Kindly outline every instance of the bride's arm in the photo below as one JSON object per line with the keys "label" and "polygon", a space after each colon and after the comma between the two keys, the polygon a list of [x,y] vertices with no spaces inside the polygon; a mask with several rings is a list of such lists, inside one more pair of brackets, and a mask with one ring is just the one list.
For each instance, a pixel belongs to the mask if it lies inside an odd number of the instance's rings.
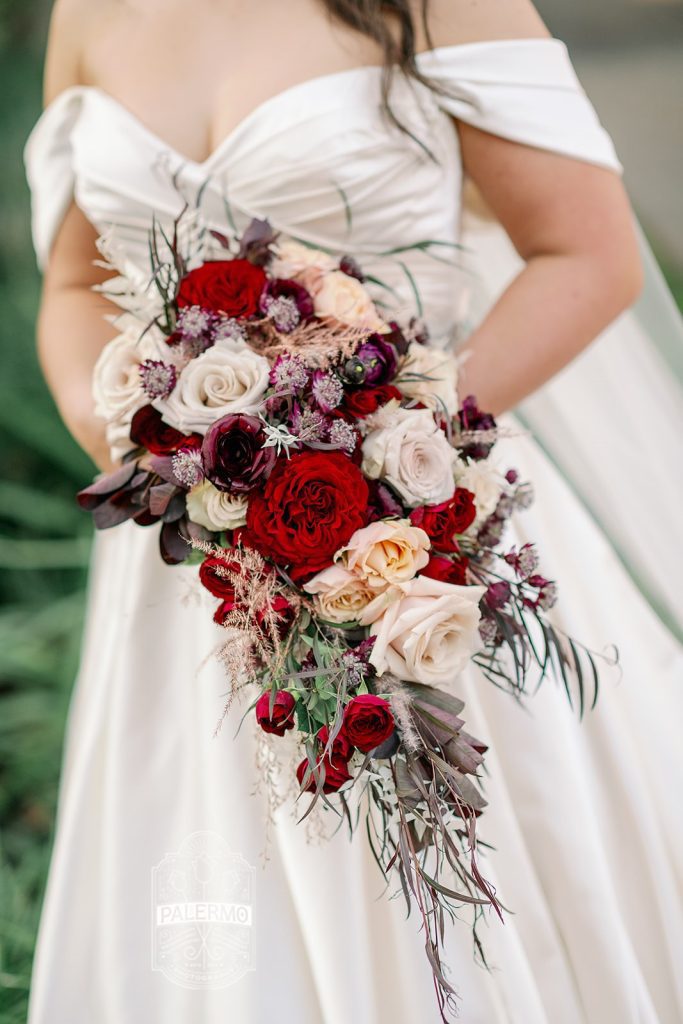
{"label": "bride's arm", "polygon": [[[617,173],[562,156],[502,139],[458,122],[465,172],[469,175],[509,235],[526,266],[500,298],[468,341],[469,358],[461,374],[461,394],[474,393],[483,407],[497,413],[513,407],[578,355],[608,324],[635,301],[642,286],[642,271],[630,203]],[[492,39],[546,37],[548,33],[529,0],[481,0],[474,5],[464,0],[434,0],[432,33],[434,45]]]}
{"label": "bride's arm", "polygon": [[[96,231],[77,207],[72,203],[55,239],[44,278],[38,322],[38,351],[43,372],[63,420],[75,439],[101,469],[112,469],[104,432],[104,422],[95,416],[91,391],[92,371],[101,349],[114,333],[112,326],[103,319],[105,313],[115,309],[110,303],[92,290],[92,285],[105,279],[107,274],[92,264],[98,255],[95,245]],[[68,86],[79,83],[80,73],[78,56],[79,22],[81,3],[68,0],[56,3],[52,19],[46,63],[44,93],[47,104]]]}

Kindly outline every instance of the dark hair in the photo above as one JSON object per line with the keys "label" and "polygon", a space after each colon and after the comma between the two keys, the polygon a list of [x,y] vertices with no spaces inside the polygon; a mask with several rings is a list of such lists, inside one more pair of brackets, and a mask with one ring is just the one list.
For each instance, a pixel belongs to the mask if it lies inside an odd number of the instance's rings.
{"label": "dark hair", "polygon": [[[393,75],[397,70],[431,88],[435,86],[420,71],[416,59],[417,30],[414,0],[322,0],[332,16],[376,42],[381,48],[384,58],[384,73],[382,81],[382,93],[385,109],[393,123],[405,130],[392,112],[389,97]],[[419,17],[426,41],[431,46],[428,18],[428,0],[420,0]]]}

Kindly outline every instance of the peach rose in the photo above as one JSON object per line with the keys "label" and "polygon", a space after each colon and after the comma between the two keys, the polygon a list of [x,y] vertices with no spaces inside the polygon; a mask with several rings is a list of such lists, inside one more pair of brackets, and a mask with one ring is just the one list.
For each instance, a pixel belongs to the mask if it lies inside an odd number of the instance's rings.
{"label": "peach rose", "polygon": [[336,623],[358,621],[362,613],[372,600],[375,595],[363,578],[340,565],[333,565],[321,571],[305,584],[303,589],[313,596],[317,612],[325,620]]}
{"label": "peach rose", "polygon": [[316,315],[333,319],[345,324],[366,328],[368,331],[387,332],[387,326],[379,316],[367,291],[360,281],[338,270],[324,274],[314,294],[314,307]]}
{"label": "peach rose", "polygon": [[285,240],[278,244],[275,251],[275,257],[269,269],[271,274],[275,277],[297,281],[312,294],[318,289],[324,275],[337,269],[338,264],[331,256],[322,251],[291,240]]}
{"label": "peach rose", "polygon": [[429,561],[430,540],[426,532],[404,519],[379,521],[356,531],[347,544],[336,556],[348,569],[362,577],[373,591],[383,591],[389,586],[405,582],[413,578]]}
{"label": "peach rose", "polygon": [[379,608],[380,613],[371,625],[370,633],[376,637],[369,660],[380,676],[387,670],[401,679],[441,687],[452,682],[468,663],[472,655],[480,647],[479,626],[480,618],[479,603],[485,592],[485,587],[460,586],[422,576],[418,576],[399,587],[400,597]]}

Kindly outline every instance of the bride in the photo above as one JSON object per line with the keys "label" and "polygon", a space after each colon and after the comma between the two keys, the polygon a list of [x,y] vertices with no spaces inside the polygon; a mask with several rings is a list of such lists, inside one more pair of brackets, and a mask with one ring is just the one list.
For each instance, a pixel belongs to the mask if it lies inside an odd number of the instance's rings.
{"label": "bride", "polygon": [[[110,304],[92,288],[108,275],[97,263],[97,237],[108,232],[132,269],[144,273],[151,216],[170,224],[187,194],[204,186],[204,214],[224,230],[225,191],[241,217],[266,216],[276,229],[362,261],[364,269],[393,285],[398,311],[414,315],[416,282],[434,345],[466,337],[462,389],[498,415],[519,406],[539,440],[520,432],[503,443],[537,491],[536,504],[514,528],[521,544],[528,529],[560,584],[560,625],[597,651],[618,644],[622,671],[607,678],[596,710],[581,723],[551,681],[522,707],[470,670],[453,684],[468,705],[468,725],[490,745],[482,835],[489,844],[485,869],[507,909],[504,924],[491,915],[482,934],[491,970],[475,962],[467,920],[448,925],[445,945],[465,1024],[675,1024],[683,1018],[681,871],[680,649],[652,607],[677,609],[672,588],[677,506],[671,489],[680,434],[666,433],[674,387],[631,308],[643,286],[642,248],[611,143],[577,81],[562,42],[552,39],[527,0],[415,0],[259,0],[56,0],[47,58],[44,111],[26,146],[36,252],[45,277],[38,340],[45,373],[66,425],[103,471],[113,458],[90,393],[99,352],[113,334]],[[216,1024],[350,1024],[402,1024],[439,1019],[418,924],[388,892],[362,836],[324,836],[295,822],[290,806],[273,807],[260,783],[271,769],[247,724],[234,736],[236,720],[213,737],[225,683],[211,657],[218,638],[190,567],[169,568],[159,560],[155,530],[124,525],[97,537],[81,668],[71,710],[56,838],[33,973],[29,1024]],[[224,975],[185,971],[217,954],[210,929],[166,927],[160,907],[187,905],[210,884],[217,863],[240,883],[244,923],[220,952]],[[462,259],[437,260],[414,245],[424,239],[463,244]],[[550,385],[543,386],[612,324],[604,340]],[[463,212],[463,198],[474,185],[480,197]]]}

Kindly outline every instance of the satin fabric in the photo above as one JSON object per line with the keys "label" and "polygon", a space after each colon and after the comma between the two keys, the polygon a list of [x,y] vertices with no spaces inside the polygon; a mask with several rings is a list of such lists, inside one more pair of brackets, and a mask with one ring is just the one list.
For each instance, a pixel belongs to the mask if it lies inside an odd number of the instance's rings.
{"label": "satin fabric", "polygon": [[[235,737],[239,708],[215,738],[226,682],[211,655],[221,636],[192,568],[166,568],[158,558],[156,530],[125,525],[96,539],[83,658],[70,717],[57,833],[34,970],[29,1024],[146,1022],[332,1024],[438,1021],[431,980],[415,916],[406,921],[401,900],[389,900],[361,830],[351,844],[343,831],[316,842],[317,829],[330,830],[329,814],[307,830],[285,805],[275,812],[267,863],[260,866],[269,814],[265,796],[252,791],[264,771],[251,722]],[[676,1024],[683,1014],[683,992],[676,964],[683,941],[679,747],[682,653],[629,578],[609,543],[534,439],[520,435],[501,443],[501,462],[518,467],[536,486],[536,506],[514,522],[514,540],[538,542],[546,571],[561,582],[557,623],[599,652],[612,641],[621,647],[622,672],[606,671],[599,707],[580,725],[560,686],[549,682],[522,708],[470,669],[452,685],[466,701],[468,728],[490,744],[482,836],[494,846],[483,864],[510,912],[502,925],[490,915],[483,936],[494,969],[487,973],[473,961],[467,915],[447,929],[447,957],[460,993],[463,1024]],[[384,286],[375,295],[397,314],[425,313],[435,344],[449,344],[466,305],[468,272],[460,256],[462,167],[451,114],[498,134],[621,171],[612,146],[574,75],[565,47],[558,40],[519,40],[445,48],[419,58],[450,94],[396,81],[393,106],[416,139],[392,129],[380,111],[380,68],[363,68],[297,85],[256,108],[201,165],[184,159],[99,88],[77,87],[62,94],[40,119],[25,148],[37,254],[42,267],[72,194],[91,221],[114,241],[132,274],[146,275],[147,233],[153,213],[167,223],[183,202],[177,191],[204,189],[202,207],[210,222],[225,228],[224,194],[239,227],[252,216],[268,216],[277,228],[340,253],[352,251]],[[253,884],[254,970],[225,990],[184,989],[151,969],[151,870],[197,830],[212,830],[256,867]],[[286,777],[290,745],[281,745]]]}

